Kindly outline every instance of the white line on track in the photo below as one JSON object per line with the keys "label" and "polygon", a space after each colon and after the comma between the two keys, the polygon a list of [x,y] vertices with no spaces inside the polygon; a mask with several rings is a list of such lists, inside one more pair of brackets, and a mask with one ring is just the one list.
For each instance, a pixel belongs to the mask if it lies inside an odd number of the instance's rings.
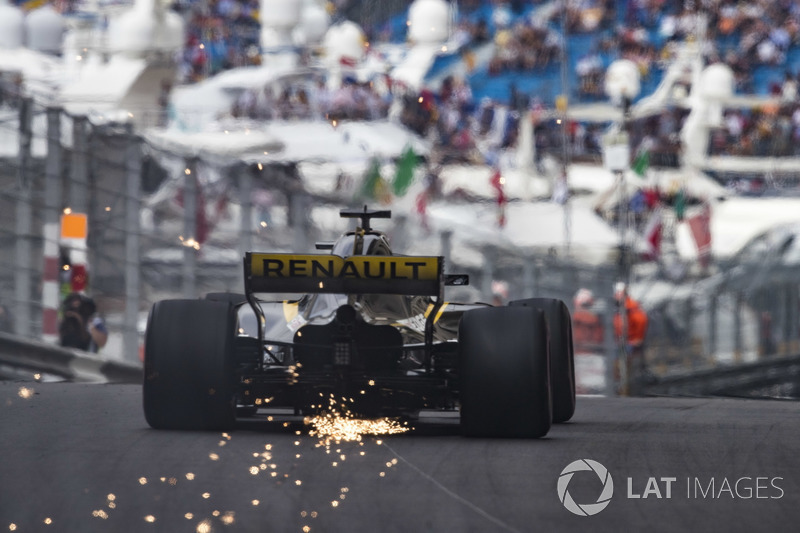
{"label": "white line on track", "polygon": [[384,441],[383,446],[385,447],[400,460],[420,475],[432,483],[449,496],[500,527],[508,531],[516,533],[520,533],[519,531],[508,524],[490,514],[486,511],[446,487],[434,478],[406,459]]}

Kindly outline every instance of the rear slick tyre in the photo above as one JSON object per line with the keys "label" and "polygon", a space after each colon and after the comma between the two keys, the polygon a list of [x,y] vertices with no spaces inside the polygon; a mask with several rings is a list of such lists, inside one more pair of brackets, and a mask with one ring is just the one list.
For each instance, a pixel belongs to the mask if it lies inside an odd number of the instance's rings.
{"label": "rear slick tyre", "polygon": [[233,352],[237,320],[234,307],[225,301],[193,300],[165,300],[154,304],[149,315],[145,343],[145,374],[143,386],[143,403],[145,418],[150,426],[157,429],[200,430],[228,430],[234,428],[236,412],[235,408]]}
{"label": "rear slick tyre", "polygon": [[569,311],[565,303],[559,299],[547,298],[532,298],[523,300],[513,301],[508,305],[515,307],[529,307],[542,310],[545,314],[548,326],[550,343],[549,349],[550,357],[550,379],[553,403],[553,423],[561,423],[569,421],[574,414],[576,406],[576,398],[574,360],[574,353],[571,318]]}
{"label": "rear slick tyre", "polygon": [[525,307],[499,307],[471,310],[463,314],[459,327],[461,426],[463,435],[473,437],[537,438],[545,436],[551,427],[552,415],[547,346],[547,331],[543,312]]}

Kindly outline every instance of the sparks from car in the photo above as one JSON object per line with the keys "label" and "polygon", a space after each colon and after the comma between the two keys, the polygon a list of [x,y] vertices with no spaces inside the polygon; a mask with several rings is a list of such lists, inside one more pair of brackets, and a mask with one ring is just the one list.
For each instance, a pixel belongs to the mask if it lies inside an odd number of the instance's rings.
{"label": "sparks from car", "polygon": [[319,438],[322,445],[328,446],[332,443],[361,441],[364,435],[382,435],[403,433],[409,431],[409,427],[400,423],[395,419],[386,417],[377,419],[365,419],[355,418],[347,408],[345,399],[341,402],[337,401],[332,394],[329,400],[328,409],[313,417],[307,417],[303,422],[312,428],[309,432],[310,436]]}

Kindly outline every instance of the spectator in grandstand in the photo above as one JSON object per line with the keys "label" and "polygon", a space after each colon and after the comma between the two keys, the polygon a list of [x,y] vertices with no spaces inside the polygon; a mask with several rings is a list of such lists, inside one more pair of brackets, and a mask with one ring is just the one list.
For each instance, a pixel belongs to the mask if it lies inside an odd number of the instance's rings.
{"label": "spectator in grandstand", "polygon": [[488,25],[486,20],[480,19],[475,25],[471,27],[471,32],[473,40],[478,45],[487,43],[492,39],[488,30]]}
{"label": "spectator in grandstand", "polygon": [[400,121],[407,127],[419,135],[423,136],[427,135],[429,127],[434,123],[434,111],[435,107],[434,96],[430,91],[424,90],[417,96],[412,93],[407,93],[402,96],[403,102],[402,108],[400,116]]}
{"label": "spectator in grandstand", "polygon": [[256,114],[256,93],[252,90],[244,90],[236,100],[231,111],[232,116],[238,118],[249,117],[253,118]]}
{"label": "spectator in grandstand", "polygon": [[198,81],[206,77],[208,73],[207,66],[208,60],[208,56],[205,50],[205,46],[202,42],[196,41],[187,46],[188,54],[188,59],[189,67],[188,71],[190,77],[188,81]]}
{"label": "spectator in grandstand", "polygon": [[356,109],[356,82],[355,78],[349,76],[344,78],[340,87],[333,92],[331,104],[331,108],[329,114],[331,118],[338,119],[345,119],[354,117]]}
{"label": "spectator in grandstand", "polygon": [[328,119],[327,118],[332,106],[332,96],[331,92],[327,87],[325,80],[323,78],[319,78],[316,82],[316,87],[311,93],[311,99],[313,112],[316,118]]}
{"label": "spectator in grandstand", "polygon": [[781,98],[784,102],[791,103],[797,101],[798,93],[798,84],[796,78],[788,70],[785,74],[783,83],[781,87]]}
{"label": "spectator in grandstand", "polygon": [[383,113],[381,100],[373,90],[369,82],[357,82],[354,87],[353,96],[355,105],[352,118],[358,120],[374,120],[380,118]]}
{"label": "spectator in grandstand", "polygon": [[600,97],[604,95],[604,91],[602,82],[604,77],[604,69],[601,57],[595,52],[590,52],[579,59],[576,64],[575,70],[579,80],[579,91],[583,96],[592,97]]}
{"label": "spectator in grandstand", "polygon": [[312,110],[311,103],[308,94],[304,87],[300,86],[293,93],[292,105],[294,118],[301,119],[310,119]]}

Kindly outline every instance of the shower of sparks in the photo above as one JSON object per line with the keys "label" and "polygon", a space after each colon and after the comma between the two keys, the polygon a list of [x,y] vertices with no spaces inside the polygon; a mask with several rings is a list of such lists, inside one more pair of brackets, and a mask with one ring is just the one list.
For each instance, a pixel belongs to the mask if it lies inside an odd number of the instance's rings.
{"label": "shower of sparks", "polygon": [[[325,448],[325,453],[331,455],[333,468],[349,463],[346,447],[338,445],[342,442],[357,442],[360,447],[366,446],[363,437],[405,433],[412,428],[394,418],[363,419],[349,409],[357,402],[352,398],[331,395],[327,398],[328,408],[324,406],[324,400],[313,408],[319,409],[317,416],[307,416],[304,422],[308,429],[308,436],[317,439],[316,448]],[[273,444],[265,444],[263,450],[251,453],[257,464],[248,467],[247,471],[254,476],[264,473],[279,484],[289,483],[297,487],[304,487],[304,482],[278,470],[278,465],[273,462]],[[95,519],[109,520],[109,509],[116,509],[115,494],[107,494],[106,510],[96,509],[91,513]],[[342,487],[329,501],[330,508],[340,508],[350,496],[348,487]],[[235,524],[235,512],[214,510],[212,516],[226,526]],[[157,479],[163,484],[179,485],[179,477],[162,477],[149,479],[145,477],[138,478],[138,483],[143,486]],[[210,533],[214,530],[211,518],[197,522],[195,526],[198,533]],[[398,464],[397,459],[391,459],[377,475],[382,478],[387,476],[387,469],[391,469]],[[232,439],[228,433],[222,433],[217,445],[222,448]],[[316,519],[319,515],[317,511],[301,511],[302,519]],[[17,394],[23,398],[30,398],[35,391],[22,387]],[[301,447],[303,431],[293,430],[296,440],[290,442]],[[145,522],[155,523],[157,519],[153,514],[141,517]],[[219,461],[220,457],[217,453],[208,452],[208,460]],[[187,520],[196,520],[196,514],[188,512],[181,516]],[[247,502],[254,507],[260,506],[262,502],[256,499],[252,499]],[[191,482],[197,477],[194,473],[185,473],[185,478]],[[211,492],[205,492],[200,495],[205,500],[211,500]],[[271,402],[272,398],[255,400],[258,404]],[[355,452],[362,457],[366,455],[365,450],[356,448]],[[383,444],[382,439],[373,439],[372,443],[379,446]],[[310,525],[301,525],[303,531],[308,532],[312,529]],[[16,524],[9,524],[9,530],[16,531]],[[295,460],[306,454],[294,453]],[[289,427],[289,422],[283,422],[283,427]],[[375,381],[370,381],[369,386],[375,386]],[[52,521],[48,519],[44,522],[48,524]]]}
{"label": "shower of sparks", "polygon": [[[343,441],[350,442],[360,442],[364,435],[383,435],[403,433],[409,431],[408,427],[391,418],[369,419],[356,418],[344,405],[338,405],[332,397],[329,402],[329,410],[312,417],[306,418],[305,423],[313,428],[309,432],[310,436],[319,438],[322,445],[326,446]],[[346,459],[340,455],[341,460]]]}
{"label": "shower of sparks", "polygon": [[400,424],[395,420],[386,418],[374,420],[349,418],[333,413],[328,413],[308,419],[308,424],[314,427],[309,433],[311,437],[320,437],[328,446],[331,442],[348,441],[360,441],[364,435],[380,435],[405,433],[409,428]]}
{"label": "shower of sparks", "polygon": [[34,390],[26,387],[20,387],[18,391],[18,396],[23,399],[30,399],[34,394]]}

